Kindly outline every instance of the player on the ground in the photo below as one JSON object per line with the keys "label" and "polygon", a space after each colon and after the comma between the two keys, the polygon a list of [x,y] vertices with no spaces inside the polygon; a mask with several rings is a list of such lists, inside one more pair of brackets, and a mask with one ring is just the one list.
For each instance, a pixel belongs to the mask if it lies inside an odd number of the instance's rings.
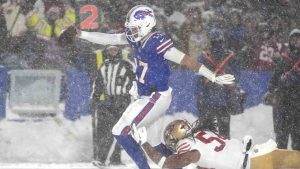
{"label": "player on the ground", "polygon": [[125,33],[121,34],[108,34],[96,32],[78,32],[80,38],[99,44],[111,44],[115,45],[122,44],[129,44],[133,50],[136,67],[136,79],[130,92],[137,100],[128,107],[120,119],[114,127],[112,132],[118,142],[135,162],[140,169],[148,169],[150,168],[144,155],[140,147],[130,135],[129,133],[132,125],[134,124],[138,126],[147,126],[164,114],[171,102],[171,93],[172,89],[169,86],[169,75],[170,77],[169,61],[171,61],[186,66],[204,76],[213,82],[222,85],[226,85],[234,83],[234,76],[229,74],[217,76],[203,65],[191,57],[186,55],[174,47],[171,39],[166,35],[155,30],[156,20],[152,9],[144,5],[139,5],[132,8],[127,15],[125,25]]}
{"label": "player on the ground", "polygon": [[164,156],[147,142],[147,135],[146,128],[144,127],[137,129],[136,126],[133,126],[132,134],[134,139],[141,144],[144,150],[152,160],[162,168],[181,168],[193,164],[199,167],[219,169],[273,169],[273,167],[300,168],[300,152],[284,150],[280,150],[276,148],[276,144],[272,139],[267,142],[259,145],[252,146],[252,139],[249,135],[244,137],[243,142],[235,139],[224,139],[216,133],[200,127],[197,125],[191,125],[185,120],[175,120],[168,124],[164,131],[164,139],[166,146],[173,150],[174,154],[169,156]]}

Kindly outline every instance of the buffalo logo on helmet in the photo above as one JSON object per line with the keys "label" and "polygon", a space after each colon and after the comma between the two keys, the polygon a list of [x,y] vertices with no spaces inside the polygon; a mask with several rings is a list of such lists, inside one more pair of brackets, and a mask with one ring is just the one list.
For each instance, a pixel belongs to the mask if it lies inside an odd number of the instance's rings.
{"label": "buffalo logo on helmet", "polygon": [[143,19],[146,17],[144,16],[149,16],[154,17],[153,13],[151,13],[153,12],[147,9],[143,10],[139,10],[135,12],[134,17],[134,18],[139,19]]}

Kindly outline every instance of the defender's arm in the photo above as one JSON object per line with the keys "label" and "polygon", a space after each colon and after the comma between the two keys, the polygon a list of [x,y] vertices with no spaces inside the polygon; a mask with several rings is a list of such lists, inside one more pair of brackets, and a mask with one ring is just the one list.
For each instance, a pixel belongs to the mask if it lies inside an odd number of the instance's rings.
{"label": "defender's arm", "polygon": [[199,161],[201,155],[199,151],[195,150],[193,150],[180,154],[174,154],[167,157],[163,156],[157,151],[156,151],[154,147],[153,147],[147,142],[142,145],[142,146],[144,150],[151,159],[162,168],[181,168],[186,166],[192,163],[197,163],[195,162]]}
{"label": "defender's arm", "polygon": [[201,155],[199,151],[197,150],[191,150],[181,154],[177,154],[171,155],[167,157],[164,156],[158,151],[150,144],[147,141],[147,132],[145,127],[140,127],[142,128],[137,129],[135,124],[133,124],[132,127],[132,132],[131,134],[135,141],[141,145],[149,157],[150,158],[161,168],[179,168],[184,167],[192,163],[197,163],[195,162],[199,161]]}

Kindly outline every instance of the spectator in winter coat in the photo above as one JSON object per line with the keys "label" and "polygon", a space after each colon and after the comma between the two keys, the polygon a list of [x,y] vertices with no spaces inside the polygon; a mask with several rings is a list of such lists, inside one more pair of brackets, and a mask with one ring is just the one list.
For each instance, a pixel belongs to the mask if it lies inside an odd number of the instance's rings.
{"label": "spectator in winter coat", "polygon": [[180,30],[180,45],[183,51],[187,53],[192,57],[196,58],[201,51],[206,50],[207,50],[209,45],[208,34],[204,27],[204,26],[202,22],[201,11],[199,7],[191,7],[187,10],[186,15],[187,19],[185,23],[182,26]]}
{"label": "spectator in winter coat", "polygon": [[78,50],[76,48],[73,44],[73,38],[68,38],[64,32],[70,26],[75,24],[76,18],[75,10],[73,8],[67,1],[59,0],[37,0],[34,5],[33,9],[29,11],[26,17],[26,24],[29,29],[30,30],[35,33],[35,38],[45,45],[40,47],[41,49],[42,56],[34,60],[39,60],[39,63],[35,63],[33,68],[38,69],[57,69],[63,71],[67,70],[69,67],[74,66],[74,63],[69,61],[75,58]]}
{"label": "spectator in winter coat", "polygon": [[256,44],[252,47],[253,53],[253,57],[256,69],[258,70],[269,71],[273,70],[275,65],[274,64],[273,60],[276,58],[280,58],[282,54],[286,52],[287,48],[286,42],[288,41],[283,37],[282,30],[282,21],[279,17],[275,16],[274,17],[270,19],[267,23],[268,24],[258,24],[261,26],[260,39],[258,39]]}
{"label": "spectator in winter coat", "polygon": [[[230,115],[238,113],[243,110],[238,110],[236,103],[238,103],[237,99],[237,95],[240,91],[236,84],[219,86],[213,84],[208,82],[204,77],[202,80],[204,88],[200,94],[199,100],[200,100],[199,108],[200,114],[200,118],[205,123],[214,123],[216,119],[219,132],[222,136],[226,138],[230,138]],[[240,74],[240,67],[237,61],[233,52],[225,48],[224,43],[224,36],[222,31],[218,30],[212,30],[209,35],[211,47],[209,52],[202,52],[198,58],[198,61],[206,64],[217,74],[230,73],[234,74],[238,81]],[[204,124],[209,125],[211,124]]]}
{"label": "spectator in winter coat", "polygon": [[[2,41],[7,41],[7,36],[8,34],[6,26],[6,19],[5,21],[3,6],[2,7],[3,2],[1,0],[0,3],[0,37]],[[6,46],[5,44],[7,43],[1,43],[0,46],[0,54],[2,54],[5,50],[6,52]]]}
{"label": "spectator in winter coat", "polygon": [[[243,26],[245,30],[246,34],[245,41],[245,45],[239,52],[239,57],[241,61],[240,63],[241,65],[241,69],[244,70],[253,70],[255,66],[254,65],[254,58],[256,53],[254,48],[258,42],[260,35],[258,30],[258,26],[260,22],[260,15],[256,13],[249,13],[243,16]],[[252,18],[256,18],[255,20]]]}
{"label": "spectator in winter coat", "polygon": [[31,9],[32,10],[34,2],[32,1],[19,1],[7,0],[5,3],[1,2],[0,10],[1,20],[1,40],[6,43],[3,43],[0,45],[3,51],[1,54],[0,59],[1,64],[5,65],[9,69],[15,69],[34,68],[35,65],[39,64],[39,59],[45,50],[41,50],[43,43],[37,40],[31,31],[29,31],[26,25],[26,17]]}
{"label": "spectator in winter coat", "polygon": [[265,103],[268,104],[273,105],[273,111],[274,129],[278,146],[280,148],[286,149],[288,145],[289,134],[291,137],[292,144],[292,149],[300,151],[300,85],[300,29],[294,29],[289,36],[289,52],[281,57],[275,60],[276,66],[273,76],[270,82],[268,92],[265,97]]}
{"label": "spectator in winter coat", "polygon": [[[225,32],[226,46],[229,50],[231,50],[239,57],[240,57],[240,53],[245,45],[246,35],[246,31],[243,25],[242,26],[242,21],[241,14],[237,11],[231,11],[229,17],[230,22]],[[242,59],[241,61],[243,61]]]}

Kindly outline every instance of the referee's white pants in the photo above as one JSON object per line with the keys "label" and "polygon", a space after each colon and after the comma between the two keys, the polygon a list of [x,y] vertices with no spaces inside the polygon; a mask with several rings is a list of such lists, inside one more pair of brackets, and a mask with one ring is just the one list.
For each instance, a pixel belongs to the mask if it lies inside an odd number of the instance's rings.
{"label": "referee's white pants", "polygon": [[146,127],[150,127],[148,126],[156,121],[154,120],[158,120],[161,116],[165,114],[165,113],[169,107],[172,99],[172,88],[168,87],[170,88],[166,91],[162,92],[155,92],[153,93],[149,96],[143,96],[142,98],[138,99],[128,106],[124,113],[122,115],[118,122],[115,124],[112,130],[112,134],[115,135],[128,135],[129,132],[132,124],[135,123],[137,127],[145,126]]}

